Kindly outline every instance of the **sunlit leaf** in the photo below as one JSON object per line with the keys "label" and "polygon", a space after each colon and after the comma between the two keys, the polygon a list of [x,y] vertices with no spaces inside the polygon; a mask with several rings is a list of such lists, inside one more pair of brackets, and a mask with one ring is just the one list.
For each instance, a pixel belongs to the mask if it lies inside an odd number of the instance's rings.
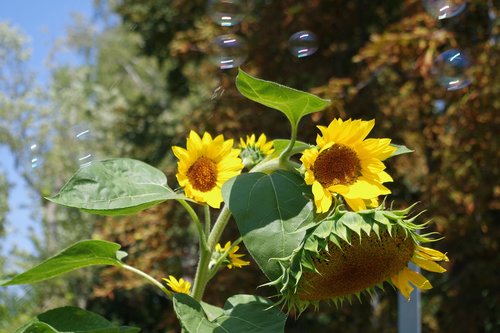
{"label": "sunlit leaf", "polygon": [[299,122],[302,117],[308,114],[322,110],[331,104],[329,100],[322,99],[312,94],[281,85],[274,82],[258,79],[249,75],[239,68],[239,73],[236,79],[236,85],[241,94],[250,99],[256,102],[280,111],[286,115],[293,127],[297,127]]}
{"label": "sunlit leaf", "polygon": [[1,284],[3,286],[22,284],[31,284],[50,279],[55,277],[80,268],[97,265],[108,265],[121,266],[122,262],[118,258],[123,258],[123,252],[119,250],[121,246],[115,243],[99,240],[86,240],[75,243],[54,256],[49,258],[38,265],[24,272]]}
{"label": "sunlit leaf", "polygon": [[58,194],[46,199],[61,205],[78,208],[90,213],[102,215],[126,215],[135,213],[170,199],[186,199],[183,195],[173,192],[167,185],[167,179],[163,172],[141,161],[123,158],[94,161],[90,166],[82,168],[65,184]]}
{"label": "sunlit leaf", "polygon": [[277,278],[281,273],[279,265],[273,258],[281,258],[289,256],[303,239],[306,231],[304,225],[313,220],[312,205],[305,195],[309,193],[309,187],[305,185],[304,180],[297,174],[281,170],[269,175],[262,173],[252,173],[240,175],[227,182],[223,187],[223,193],[224,199],[233,214],[246,247],[266,275],[271,279]]}

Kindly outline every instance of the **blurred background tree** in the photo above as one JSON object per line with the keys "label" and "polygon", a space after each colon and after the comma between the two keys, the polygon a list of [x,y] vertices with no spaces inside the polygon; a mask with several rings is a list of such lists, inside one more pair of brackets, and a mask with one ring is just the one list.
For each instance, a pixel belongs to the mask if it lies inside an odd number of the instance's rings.
{"label": "blurred background tree", "polygon": [[[237,69],[221,70],[210,61],[210,41],[223,33],[236,33],[246,39],[249,51],[243,69],[254,75],[314,93],[334,101],[329,109],[303,120],[298,139],[313,142],[316,134],[315,126],[328,123],[333,117],[377,119],[373,137],[388,137],[415,150],[413,154],[398,157],[388,163],[395,182],[389,186],[393,193],[389,198],[401,207],[420,200],[420,209],[428,209],[423,217],[434,220],[430,231],[439,231],[445,238],[439,249],[449,252],[451,261],[446,275],[428,274],[435,288],[423,295],[423,332],[497,332],[500,328],[500,293],[497,280],[500,274],[498,211],[500,204],[498,131],[499,127],[500,91],[498,56],[498,3],[472,0],[460,16],[440,21],[428,15],[419,0],[362,1],[252,1],[241,24],[231,27],[218,27],[207,15],[206,1],[120,0],[95,1],[96,21],[90,22],[77,18],[61,45],[79,50],[84,64],[75,66],[53,64],[53,80],[49,90],[44,92],[43,116],[37,114],[38,135],[50,136],[44,172],[52,172],[37,179],[43,194],[54,193],[75,169],[73,151],[64,146],[70,139],[67,128],[83,123],[95,133],[91,145],[93,153],[105,157],[126,156],[143,160],[164,169],[173,188],[176,163],[170,149],[172,145],[183,145],[190,129],[220,133],[236,139],[247,134],[265,132],[270,138],[287,137],[289,129],[283,116],[242,98],[233,86]],[[76,211],[53,207],[41,200],[46,241],[53,239],[52,246],[40,244],[41,257],[76,239],[89,236],[119,242],[129,254],[128,262],[159,279],[168,275],[193,277],[196,264],[196,238],[187,218],[174,204],[164,204],[131,217],[96,219]],[[61,299],[76,303],[122,323],[142,327],[145,332],[175,332],[179,330],[170,303],[154,290],[133,277],[112,268],[89,272],[56,289],[68,291]],[[322,306],[319,312],[308,311],[298,318],[290,317],[286,332],[396,332],[396,299],[394,291],[389,287],[373,297],[338,308]],[[248,268],[221,272],[207,290],[206,301],[219,305],[234,293],[274,294],[274,290],[255,287],[267,281],[254,264]],[[471,85],[458,91],[448,91],[437,83],[431,71],[434,59],[448,48],[461,48],[473,59],[468,73],[472,80]],[[319,50],[312,56],[297,59],[286,49],[289,35],[301,30],[311,30],[318,36]],[[232,224],[222,240],[233,240],[238,232]]]}

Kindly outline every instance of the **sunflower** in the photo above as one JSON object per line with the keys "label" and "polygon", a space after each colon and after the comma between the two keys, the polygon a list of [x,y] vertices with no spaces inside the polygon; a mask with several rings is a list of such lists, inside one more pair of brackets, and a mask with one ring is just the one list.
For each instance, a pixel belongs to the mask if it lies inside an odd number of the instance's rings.
{"label": "sunflower", "polygon": [[256,137],[255,134],[251,134],[251,136],[246,136],[246,141],[240,138],[240,145],[241,151],[240,155],[243,160],[244,165],[249,169],[250,169],[261,161],[270,154],[274,152],[273,145],[272,141],[267,142],[265,134],[260,135],[257,141],[255,141]]}
{"label": "sunflower", "polygon": [[242,161],[238,156],[240,149],[233,149],[233,140],[224,140],[223,136],[219,135],[213,139],[211,135],[205,132],[202,138],[195,132],[191,131],[187,140],[187,149],[175,146],[172,149],[175,156],[179,159],[178,166],[178,172],[176,176],[180,186],[184,188],[186,196],[202,203],[207,203],[210,207],[219,208],[223,200],[221,190],[222,185],[229,179],[239,174],[243,167]]}
{"label": "sunflower", "polygon": [[322,134],[317,136],[317,146],[304,151],[301,160],[305,168],[305,181],[308,185],[312,185],[312,190],[316,207],[318,213],[327,212],[332,204],[333,195],[336,193],[342,196],[351,209],[357,211],[378,205],[378,196],[392,193],[381,183],[393,181],[391,177],[384,171],[385,166],[382,162],[395,152],[396,148],[390,145],[391,139],[365,139],[375,124],[375,121],[351,120],[344,121],[335,118],[328,127],[318,126]]}
{"label": "sunflower", "polygon": [[432,289],[431,283],[424,277],[406,267],[410,261],[425,269],[441,273],[446,270],[435,262],[448,260],[447,256],[439,251],[425,247],[419,244],[433,241],[428,234],[421,235],[418,231],[424,228],[425,224],[419,225],[413,223],[415,217],[407,218],[410,208],[403,210],[385,210],[383,206],[358,212],[345,211],[337,207],[332,214],[308,232],[303,242],[289,257],[278,259],[283,274],[267,285],[275,285],[283,296],[281,301],[288,304],[289,308],[301,312],[311,305],[318,306],[320,301],[330,301],[337,304],[355,296],[360,298],[363,293],[371,294],[375,287],[383,288],[383,283],[387,282],[400,290],[408,300],[413,287],[409,283],[420,289]]}
{"label": "sunflower", "polygon": [[178,280],[173,276],[171,275],[167,278],[163,278],[163,279],[173,292],[178,293],[190,294],[191,283],[181,278]]}
{"label": "sunflower", "polygon": [[244,266],[250,265],[250,261],[245,261],[241,259],[239,259],[245,255],[243,254],[239,254],[235,253],[239,250],[239,246],[236,245],[231,248],[231,243],[232,242],[228,241],[223,248],[219,243],[217,244],[215,249],[218,253],[222,254],[229,250],[227,267],[230,269],[234,268],[232,267],[240,268]]}

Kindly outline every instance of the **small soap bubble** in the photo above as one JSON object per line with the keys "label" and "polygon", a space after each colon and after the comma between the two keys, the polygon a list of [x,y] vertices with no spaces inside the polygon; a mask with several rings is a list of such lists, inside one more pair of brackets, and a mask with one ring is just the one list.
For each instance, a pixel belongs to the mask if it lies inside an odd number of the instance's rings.
{"label": "small soap bubble", "polygon": [[40,146],[36,143],[32,143],[29,147],[29,160],[31,168],[32,169],[38,169],[41,167],[42,163],[42,156],[40,150]]}
{"label": "small soap bubble", "polygon": [[465,10],[466,6],[466,0],[422,0],[423,5],[426,10],[430,15],[439,19],[444,19],[453,17],[460,14]]}
{"label": "small soap bubble", "polygon": [[227,34],[216,37],[212,42],[210,48],[210,60],[221,69],[229,69],[240,66],[246,59],[248,50],[246,41],[243,38],[233,34]]}
{"label": "small soap bubble", "polygon": [[292,55],[293,55],[299,58],[310,56],[316,52],[318,48],[318,41],[316,35],[310,31],[300,31],[295,33],[289,38],[288,43],[288,47]]}
{"label": "small soap bubble", "polygon": [[470,66],[470,62],[467,56],[461,50],[455,49],[450,49],[440,54],[436,59],[433,66],[432,71],[439,84],[449,90],[457,90],[468,86],[471,82],[468,77],[467,70]]}
{"label": "small soap bubble", "polygon": [[72,130],[72,136],[73,142],[75,146],[76,156],[76,162],[81,168],[89,166],[95,158],[95,155],[92,151],[91,144],[92,146],[92,134],[91,130],[87,127],[82,125],[77,125]]}
{"label": "small soap bubble", "polygon": [[214,22],[220,25],[225,27],[232,26],[239,24],[243,19],[245,15],[244,7],[245,3],[241,0],[209,0],[207,8],[209,15]]}
{"label": "small soap bubble", "polygon": [[438,99],[433,102],[433,113],[437,115],[441,115],[445,114],[446,110],[446,104],[445,100],[441,99]]}

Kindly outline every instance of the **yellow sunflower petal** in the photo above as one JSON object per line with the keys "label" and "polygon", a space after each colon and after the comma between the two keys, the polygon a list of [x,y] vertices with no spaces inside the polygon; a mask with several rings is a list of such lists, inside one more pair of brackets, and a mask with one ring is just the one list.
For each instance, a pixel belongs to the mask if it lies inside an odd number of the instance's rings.
{"label": "yellow sunflower petal", "polygon": [[312,184],[312,190],[317,211],[319,213],[327,212],[330,207],[332,203],[332,195],[328,190],[324,189],[320,183],[316,181]]}
{"label": "yellow sunflower petal", "polygon": [[432,289],[432,285],[431,284],[425,277],[418,273],[410,269],[406,268],[406,275],[411,283],[416,287],[425,290]]}
{"label": "yellow sunflower petal", "polygon": [[422,253],[430,257],[432,260],[437,261],[444,261],[448,262],[449,260],[446,254],[443,253],[437,250],[431,248],[425,247],[419,245],[416,250],[418,254],[422,254]]}
{"label": "yellow sunflower petal", "polygon": [[407,276],[407,272],[409,269],[405,267],[397,276],[398,282],[398,288],[404,297],[409,301],[410,300],[410,296],[411,292],[415,289],[409,284],[409,277]]}
{"label": "yellow sunflower petal", "polygon": [[347,204],[353,211],[358,211],[367,209],[365,203],[363,199],[350,199],[346,197],[344,197],[345,200]]}
{"label": "yellow sunflower petal", "polygon": [[446,272],[446,269],[441,266],[433,261],[432,260],[428,260],[415,256],[410,260],[414,263],[420,267],[426,270],[434,272],[441,273]]}

